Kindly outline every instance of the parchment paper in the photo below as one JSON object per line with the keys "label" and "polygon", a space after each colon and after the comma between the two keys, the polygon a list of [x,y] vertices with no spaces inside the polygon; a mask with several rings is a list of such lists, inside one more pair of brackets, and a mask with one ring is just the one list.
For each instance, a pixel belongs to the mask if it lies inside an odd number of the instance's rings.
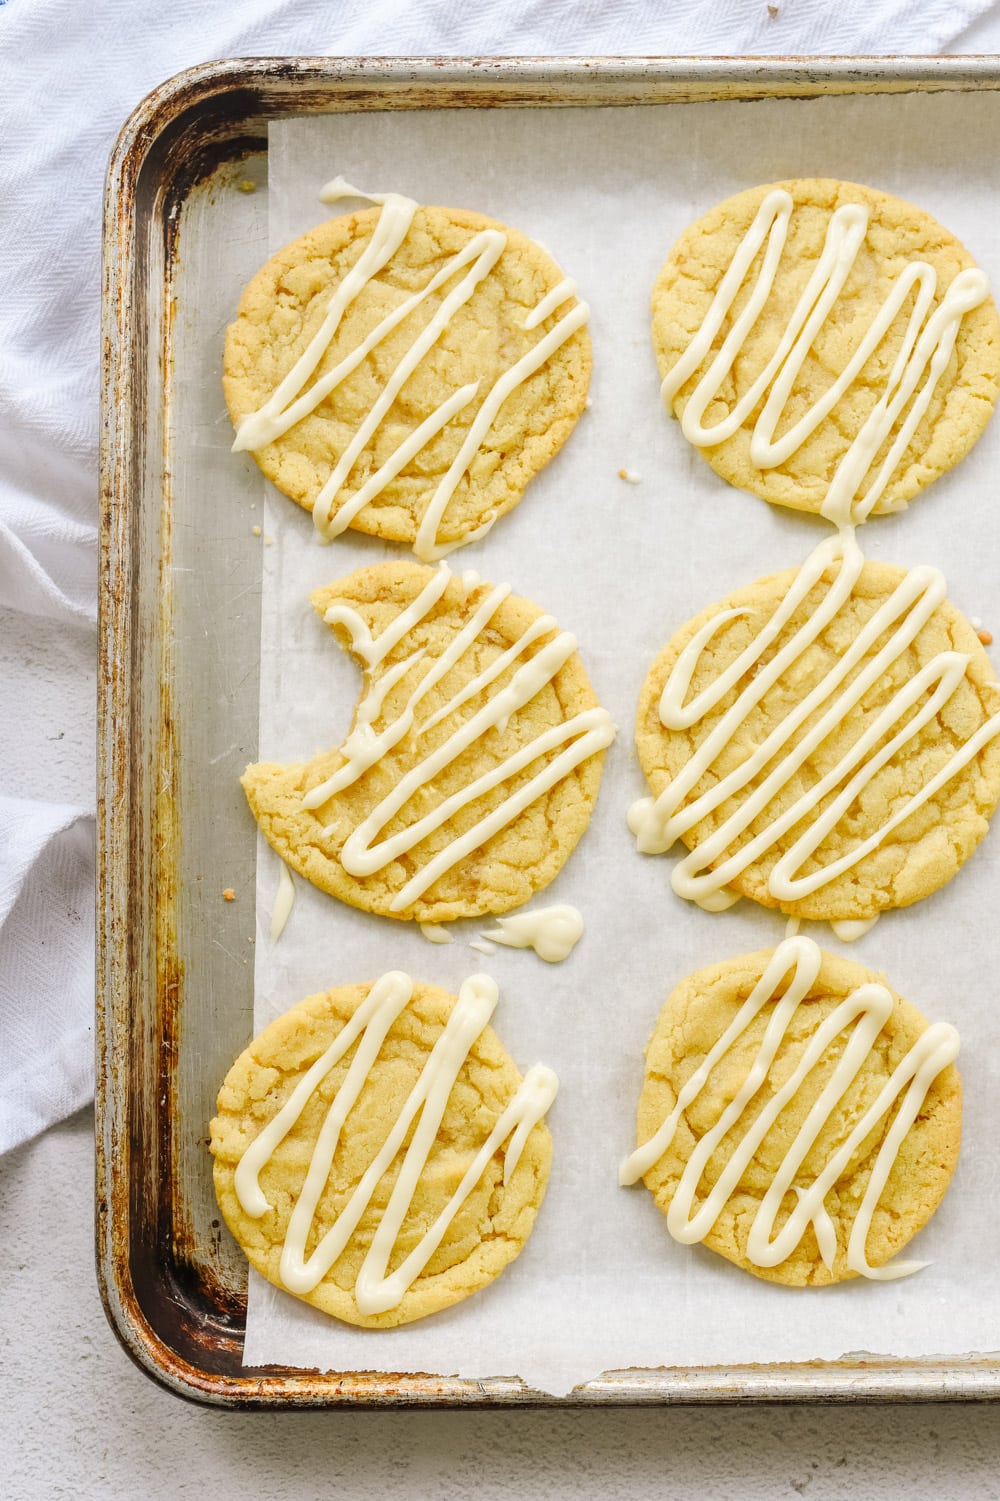
{"label": "parchment paper", "polygon": [[[550,1118],[556,1149],[549,1191],[526,1251],[490,1288],[443,1314],[393,1332],[373,1333],[343,1327],[251,1276],[246,1363],[520,1378],[557,1394],[613,1368],[834,1358],[861,1350],[899,1356],[954,1354],[998,1346],[994,1239],[1000,1054],[996,1016],[998,831],[945,890],[908,911],[890,914],[850,949],[819,924],[805,926],[822,943],[878,968],[931,1018],[954,1021],[962,1034],[966,1141],[950,1193],[911,1251],[933,1264],[911,1279],[885,1284],[857,1281],[822,1291],[788,1291],[753,1279],[704,1249],[676,1246],[645,1189],[617,1187],[617,1163],[631,1148],[645,1041],[669,989],[692,968],[781,941],[785,919],[744,902],[726,914],[708,915],[670,894],[671,858],[636,854],[624,814],[644,788],[631,733],[639,686],[658,648],[693,613],[753,578],[798,564],[828,530],[826,522],[773,509],[715,477],[661,410],[647,322],[653,278],[679,231],[722,198],[748,185],[804,174],[870,182],[918,203],[956,232],[1000,286],[1000,229],[991,188],[1000,99],[988,94],[844,98],[563,111],[472,111],[337,115],[272,125],[269,146],[270,241],[274,250],[324,217],[317,191],[338,172],[365,189],[402,191],[425,203],[475,207],[542,240],[592,304],[593,404],[561,453],[490,535],[451,559],[536,601],[575,634],[598,693],[620,725],[591,827],[560,877],[536,902],[574,902],[586,915],[586,934],[567,963],[547,967],[530,952],[500,951],[486,960],[466,945],[487,922],[457,925],[452,946],[434,947],[414,927],[356,913],[296,878],[296,904],[280,942],[267,939],[279,862],[260,842],[256,960],[256,1027],[312,991],[401,968],[456,991],[465,976],[485,968],[502,990],[494,1025],[522,1070],[539,1059],[556,1068],[562,1088]],[[260,744],[262,759],[297,760],[345,734],[360,678],[306,601],[309,590],[400,550],[349,533],[327,548],[316,543],[308,516],[272,490],[266,502]],[[931,561],[945,570],[954,602],[998,633],[996,472],[1000,463],[1000,422],[995,421],[972,455],[898,517],[872,520],[861,534],[866,552],[905,566]],[[621,466],[642,476],[637,486],[617,478]]]}

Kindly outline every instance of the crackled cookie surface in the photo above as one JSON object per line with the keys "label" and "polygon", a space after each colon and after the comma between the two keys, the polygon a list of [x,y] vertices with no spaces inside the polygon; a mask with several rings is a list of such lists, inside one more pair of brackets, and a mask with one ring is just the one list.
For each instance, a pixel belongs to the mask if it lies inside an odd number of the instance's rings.
{"label": "crackled cookie surface", "polygon": [[[519,502],[528,483],[562,446],[585,406],[591,363],[586,308],[549,254],[527,237],[475,212],[427,206],[391,193],[370,208],[324,223],[271,258],[248,286],[227,336],[224,366],[225,393],[240,449],[250,449],[263,472],[289,497],[311,512],[318,529],[327,537],[351,528],[413,545],[419,557],[430,561],[481,534]],[[361,196],[338,180],[323,195],[330,198]]]}
{"label": "crackled cookie surface", "polygon": [[737,591],[684,626],[657,657],[641,692],[636,735],[639,758],[653,795],[633,805],[628,820],[642,851],[657,854],[681,839],[690,852],[671,872],[674,891],[711,908],[726,905],[739,894],[801,918],[868,921],[887,908],[910,905],[948,882],[984,836],[1000,795],[1000,696],[993,669],[970,624],[945,598],[945,580],[936,568],[901,569],[864,559],[851,534],[821,543],[798,572],[780,573]]}
{"label": "crackled cookie surface", "polygon": [[269,1025],[235,1062],[220,1090],[211,1136],[216,1194],[226,1222],[254,1267],[268,1280],[339,1319],[368,1328],[389,1328],[446,1308],[487,1285],[519,1254],[531,1230],[548,1181],[552,1140],[542,1118],[555,1096],[558,1081],[540,1064],[522,1078],[488,1023],[497,1002],[497,986],[484,975],[466,981],[457,997],[393,971],[373,984],[344,986],[307,998]]}
{"label": "crackled cookie surface", "polygon": [[645,1078],[638,1109],[637,1150],[621,1168],[625,1184],[644,1179],[676,1240],[704,1244],[757,1277],[794,1286],[822,1286],[858,1275],[886,1281],[919,1270],[923,1263],[892,1261],[938,1207],[957,1162],[961,1128],[961,1084],[954,1064],[959,1036],[947,1023],[930,1026],[917,1009],[892,991],[882,976],[821,950],[801,936],[770,950],[710,966],[686,978],[667,1000],[647,1048]]}
{"label": "crackled cookie surface", "polygon": [[1000,388],[1000,324],[985,276],[955,237],[920,209],[873,188],[831,179],[801,179],[754,188],[725,200],[683,233],[660,272],[653,294],[653,341],[668,410],[680,417],[685,434],[722,478],[775,504],[827,515],[838,523],[898,509],[965,455],[984,430]]}
{"label": "crackled cookie surface", "polygon": [[478,578],[410,563],[384,563],[361,571],[312,596],[315,608],[365,670],[364,690],[344,745],[301,765],[250,765],[242,780],[251,809],[267,839],[286,862],[320,888],[363,910],[431,923],[509,910],[551,882],[587,826],[598,789],[604,752],[616,728],[597,700],[576,651],[576,640],[536,606]]}

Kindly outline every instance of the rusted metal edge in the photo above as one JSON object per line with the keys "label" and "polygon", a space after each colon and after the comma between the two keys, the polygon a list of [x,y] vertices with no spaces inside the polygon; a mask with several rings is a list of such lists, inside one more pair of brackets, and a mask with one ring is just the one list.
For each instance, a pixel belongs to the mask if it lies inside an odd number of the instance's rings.
{"label": "rusted metal edge", "polygon": [[96,1252],[101,1295],[113,1331],[141,1368],[177,1394],[217,1405],[248,1407],[634,1405],[742,1401],[990,1400],[1000,1398],[1000,1355],[928,1362],[855,1357],[836,1362],[607,1372],[559,1400],[531,1390],[515,1379],[470,1380],[419,1375],[268,1370],[234,1377],[201,1370],[170,1347],[143,1314],[123,1249],[127,1242],[128,1202],[120,1198],[130,1152],[129,1125],[109,1104],[124,1097],[129,1073],[129,1021],[140,952],[162,909],[149,912],[131,889],[128,854],[139,831],[127,771],[138,725],[133,541],[144,438],[130,405],[114,398],[142,377],[148,350],[125,334],[144,325],[133,300],[140,252],[134,212],[139,181],[154,157],[196,151],[200,125],[221,113],[241,123],[247,141],[261,139],[267,116],[292,112],[437,107],[615,105],[856,93],[1000,89],[1000,70],[994,57],[948,58],[787,58],[375,59],[283,58],[222,61],[186,70],[147,96],[124,125],[111,157],[106,181],[102,319],[101,522],[98,701],[98,786]]}
{"label": "rusted metal edge", "polygon": [[711,57],[451,58],[429,57],[377,58],[287,57],[236,59],[199,65],[175,76],[145,98],[125,125],[117,152],[138,138],[145,128],[157,133],[194,99],[204,108],[211,100],[240,93],[266,107],[270,113],[294,111],[416,108],[446,96],[449,105],[510,106],[528,104],[549,106],[650,104],[720,98],[752,100],[771,95],[802,98],[835,93],[969,90],[999,87],[995,56],[951,57]]}

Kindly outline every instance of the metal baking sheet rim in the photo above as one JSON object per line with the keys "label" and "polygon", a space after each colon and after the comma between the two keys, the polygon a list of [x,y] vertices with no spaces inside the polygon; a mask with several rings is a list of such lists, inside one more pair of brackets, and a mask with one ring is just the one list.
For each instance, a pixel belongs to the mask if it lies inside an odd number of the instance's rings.
{"label": "metal baking sheet rim", "polygon": [[[141,984],[144,943],[170,928],[173,883],[135,881],[172,844],[172,808],[157,805],[142,778],[142,653],[169,640],[169,596],[161,588],[152,613],[136,586],[138,527],[154,520],[165,552],[169,550],[170,492],[161,418],[156,518],[145,515],[151,424],[143,400],[152,360],[140,294],[142,264],[154,230],[166,268],[176,203],[168,209],[170,170],[194,162],[216,134],[234,157],[262,147],[265,123],[274,114],[390,108],[614,105],[855,93],[1000,90],[1000,58],[951,58],[236,59],[204,64],[167,81],[143,100],[121,131],[108,167],[104,208],[100,496],[101,514],[98,797],[96,1185],[96,1258],[101,1295],[111,1327],[136,1364],[178,1395],[216,1405],[243,1407],[387,1407],[648,1405],[711,1402],[958,1400],[1000,1400],[1000,1354],[905,1362],[864,1352],[830,1363],[608,1371],[560,1399],[533,1391],[515,1379],[468,1380],[427,1375],[214,1370],[151,1318],[141,1284],[144,1265],[133,1236],[149,1227],[134,1211],[132,1165],[149,1146],[135,1112],[133,1068],[142,1063],[140,1027],[160,1018],[160,1003],[184,984],[169,943],[156,942],[152,996]],[[240,1333],[222,1308],[214,1325],[210,1310],[201,1334],[238,1363]],[[157,683],[155,756],[171,754],[173,719],[166,682]],[[155,1083],[168,1110],[172,1037],[167,1029],[154,1044]],[[159,1297],[184,1310],[183,1267],[170,1265]],[[155,211],[139,222],[139,190],[152,177]],[[169,1164],[159,1139],[160,1162],[169,1192]],[[172,310],[168,299],[162,313],[166,334]],[[155,352],[160,375],[166,346]]]}

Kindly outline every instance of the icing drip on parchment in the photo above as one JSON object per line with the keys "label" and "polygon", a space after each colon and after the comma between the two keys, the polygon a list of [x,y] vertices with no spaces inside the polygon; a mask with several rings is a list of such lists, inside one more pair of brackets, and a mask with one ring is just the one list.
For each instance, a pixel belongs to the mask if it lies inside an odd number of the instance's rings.
{"label": "icing drip on parchment", "polygon": [[277,942],[284,930],[294,903],[295,891],[291,873],[285,862],[281,861],[278,885],[273,903],[270,931],[270,939],[272,943]]}
{"label": "icing drip on parchment", "polygon": [[445,927],[437,924],[427,923],[420,923],[419,926],[422,936],[435,945],[446,945],[453,942],[452,936]]}
{"label": "icing drip on parchment", "polygon": [[497,919],[497,928],[485,932],[483,936],[494,943],[516,948],[530,948],[541,958],[548,963],[561,962],[567,958],[583,934],[584,922],[580,910],[570,905],[562,904]]}

